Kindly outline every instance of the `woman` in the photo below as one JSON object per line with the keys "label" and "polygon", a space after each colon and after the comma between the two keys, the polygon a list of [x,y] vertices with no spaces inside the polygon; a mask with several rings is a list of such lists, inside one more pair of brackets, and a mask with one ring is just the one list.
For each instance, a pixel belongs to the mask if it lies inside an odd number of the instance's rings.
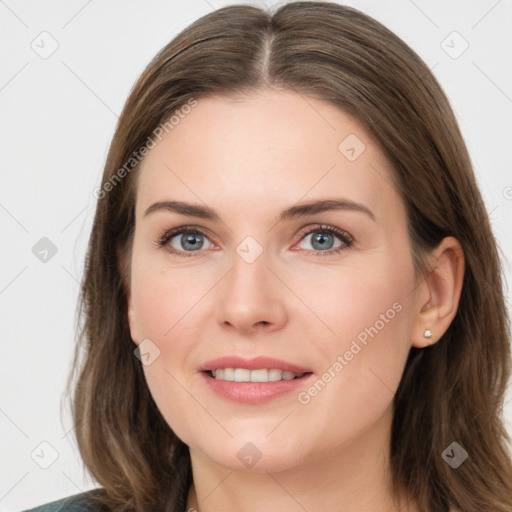
{"label": "woman", "polygon": [[240,510],[449,511],[509,511],[512,506],[512,467],[500,411],[510,372],[509,332],[496,245],[463,140],[450,105],[429,69],[410,48],[381,24],[354,9],[330,3],[298,2],[283,5],[272,14],[252,6],[228,6],[201,18],[176,37],[151,62],[132,90],[120,119],[106,163],[87,258],[81,299],[85,361],[77,351],[71,381],[77,375],[73,411],[80,454],[101,489],[52,504],[66,510],[182,511]]}

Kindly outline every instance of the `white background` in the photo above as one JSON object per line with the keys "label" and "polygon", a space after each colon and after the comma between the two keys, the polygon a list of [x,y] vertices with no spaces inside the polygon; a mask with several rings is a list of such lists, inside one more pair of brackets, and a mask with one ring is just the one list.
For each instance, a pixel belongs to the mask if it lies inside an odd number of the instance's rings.
{"label": "white background", "polygon": [[[0,267],[0,299],[2,336],[0,426],[0,511],[17,511],[95,487],[82,469],[67,409],[60,418],[60,402],[74,347],[75,310],[86,247],[95,207],[92,189],[98,185],[115,124],[132,85],[153,56],[181,30],[201,16],[230,3],[215,0],[173,1],[33,1],[0,0],[0,56],[1,146],[0,221],[2,229],[2,263]],[[512,162],[512,1],[504,0],[445,1],[407,0],[386,1],[364,0],[346,2],[379,20],[404,39],[430,66],[450,98],[473,159],[475,170],[502,251],[505,277],[511,282]],[[455,30],[470,44],[468,48],[457,60],[447,54],[441,43]],[[44,264],[32,252],[32,248],[42,237],[48,237],[59,251]],[[48,469],[42,469],[30,456],[34,452],[51,456],[51,449],[39,443],[48,441],[59,457]],[[51,40],[40,35],[45,30],[58,42],[58,49],[45,60],[32,49],[31,44],[50,47]],[[507,428],[512,435],[512,400],[506,404]],[[446,43],[459,50],[463,41],[452,35]]]}

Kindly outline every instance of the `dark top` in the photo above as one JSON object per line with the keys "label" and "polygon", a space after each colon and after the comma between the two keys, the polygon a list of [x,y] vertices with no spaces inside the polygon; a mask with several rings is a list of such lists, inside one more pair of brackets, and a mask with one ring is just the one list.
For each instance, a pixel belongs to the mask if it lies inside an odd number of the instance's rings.
{"label": "dark top", "polygon": [[23,512],[97,512],[98,509],[93,507],[90,502],[90,498],[94,490],[78,494],[77,494],[33,508]]}

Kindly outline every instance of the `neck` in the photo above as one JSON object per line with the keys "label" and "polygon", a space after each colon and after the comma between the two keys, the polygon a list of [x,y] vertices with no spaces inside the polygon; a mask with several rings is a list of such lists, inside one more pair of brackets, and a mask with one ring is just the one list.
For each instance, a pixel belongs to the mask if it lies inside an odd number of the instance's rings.
{"label": "neck", "polygon": [[234,511],[255,512],[267,509],[270,502],[272,510],[292,510],[314,512],[324,512],[328,510],[342,510],[346,512],[359,512],[364,509],[379,512],[418,512],[413,500],[402,498],[395,502],[393,497],[389,469],[389,452],[391,416],[388,412],[380,419],[385,424],[376,425],[357,439],[340,447],[333,447],[329,452],[312,457],[302,464],[277,472],[236,471],[220,466],[201,453],[191,449],[193,480],[187,505],[187,512],[230,512]]}

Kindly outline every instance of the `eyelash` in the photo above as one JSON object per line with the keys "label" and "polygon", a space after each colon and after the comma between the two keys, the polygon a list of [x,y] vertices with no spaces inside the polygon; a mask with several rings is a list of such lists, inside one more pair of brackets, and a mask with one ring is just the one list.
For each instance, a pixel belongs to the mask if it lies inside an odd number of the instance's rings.
{"label": "eyelash", "polygon": [[[324,251],[306,250],[307,254],[321,256],[327,256],[340,253],[344,250],[349,249],[354,244],[354,239],[346,232],[335,227],[327,225],[321,225],[319,224],[308,228],[300,232],[300,237],[299,242],[303,240],[309,234],[317,232],[321,233],[326,232],[336,235],[343,244],[336,248]],[[200,229],[194,226],[182,226],[168,231],[156,239],[156,246],[159,248],[165,248],[168,253],[182,257],[191,257],[196,256],[195,252],[203,252],[201,251],[179,251],[167,244],[173,238],[184,233],[197,235],[201,235],[209,239],[207,234]]]}

